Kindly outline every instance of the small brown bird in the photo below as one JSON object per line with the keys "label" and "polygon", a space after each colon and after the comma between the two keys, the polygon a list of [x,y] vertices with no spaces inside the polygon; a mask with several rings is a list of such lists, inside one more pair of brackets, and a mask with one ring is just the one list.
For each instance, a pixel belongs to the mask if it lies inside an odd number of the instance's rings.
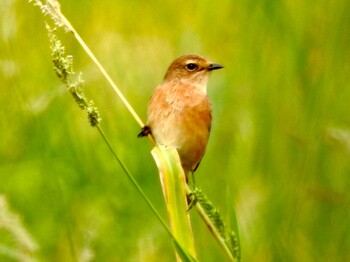
{"label": "small brown bird", "polygon": [[169,67],[166,73],[163,81],[155,90],[150,100],[148,110],[148,120],[147,124],[142,130],[138,137],[147,136],[150,132],[158,145],[163,145],[176,148],[179,154],[187,181],[189,172],[194,172],[197,168],[204,154],[210,133],[212,117],[211,112],[211,104],[207,95],[206,90],[209,75],[211,71],[222,68],[224,66],[213,63],[197,55],[185,55],[176,59]]}

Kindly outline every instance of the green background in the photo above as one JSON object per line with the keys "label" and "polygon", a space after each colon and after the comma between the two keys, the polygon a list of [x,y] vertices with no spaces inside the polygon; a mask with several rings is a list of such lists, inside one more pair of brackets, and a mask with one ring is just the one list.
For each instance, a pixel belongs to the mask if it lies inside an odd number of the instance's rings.
{"label": "green background", "polygon": [[[238,215],[243,261],[350,261],[350,0],[321,1],[286,0],[282,1],[223,0],[219,1],[101,1],[61,1],[62,11],[96,55],[138,113],[145,120],[148,99],[156,85],[160,83],[169,63],[181,54],[196,53],[224,65],[225,69],[214,72],[209,82],[208,93],[213,103],[213,127],[206,154],[196,174],[196,183],[209,197],[226,219],[231,205]],[[21,254],[36,261],[174,261],[174,252],[171,240],[114,160],[97,131],[89,126],[85,113],[79,109],[53,72],[45,23],[40,10],[25,1],[0,0],[0,133],[0,194],[6,197],[8,206],[37,248],[28,248],[13,231],[19,228],[14,222],[4,227],[5,211],[0,211],[0,261],[15,261],[14,256]],[[167,218],[156,168],[150,153],[151,145],[146,139],[136,139],[140,128],[127,111],[117,96],[71,35],[59,30],[58,34],[68,53],[73,55],[75,70],[83,73],[86,95],[95,101],[103,120],[101,126],[120,157],[138,181],[162,215]],[[197,251],[200,261],[225,261],[225,256],[193,209],[191,213]]]}

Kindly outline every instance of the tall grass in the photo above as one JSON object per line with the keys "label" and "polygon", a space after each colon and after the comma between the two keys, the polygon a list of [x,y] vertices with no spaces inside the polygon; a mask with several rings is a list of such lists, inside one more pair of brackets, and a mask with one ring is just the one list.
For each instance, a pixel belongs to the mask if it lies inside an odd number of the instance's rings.
{"label": "tall grass", "polygon": [[[225,70],[210,79],[208,92],[212,99],[214,111],[214,123],[207,152],[196,174],[196,183],[205,190],[224,214],[228,204],[234,205],[237,213],[244,261],[349,261],[350,227],[349,176],[350,86],[350,31],[350,2],[343,0],[311,2],[299,1],[188,1],[181,3],[166,1],[145,2],[135,1],[103,1],[62,1],[63,10],[106,67],[136,110],[145,118],[148,99],[153,89],[161,80],[169,63],[177,56],[186,53],[198,53],[225,65]],[[121,173],[94,130],[87,128],[84,114],[73,104],[51,69],[49,44],[38,10],[24,2],[11,0],[1,3],[0,79],[1,87],[0,193],[5,194],[11,209],[22,216],[23,225],[40,248],[35,253],[44,261],[69,261],[87,247],[92,250],[96,261],[172,261],[172,244],[146,206],[140,205],[140,198],[122,175],[117,180],[113,173]],[[107,87],[78,46],[63,34],[75,58],[75,68],[84,71],[88,88],[86,92],[94,98],[103,119],[102,125],[123,159],[161,210],[165,212],[156,169],[149,153],[149,144],[136,138],[139,129],[115,96]],[[223,256],[198,219],[194,216],[194,232],[201,261],[224,260]],[[227,203],[227,190],[231,190],[232,202]],[[0,232],[0,244],[7,237]],[[1,261],[9,258],[0,254]]]}

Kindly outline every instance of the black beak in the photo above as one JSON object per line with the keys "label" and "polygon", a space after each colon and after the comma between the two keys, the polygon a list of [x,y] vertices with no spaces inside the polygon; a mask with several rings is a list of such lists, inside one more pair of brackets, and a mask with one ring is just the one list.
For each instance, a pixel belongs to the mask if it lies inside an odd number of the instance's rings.
{"label": "black beak", "polygon": [[208,72],[209,71],[215,70],[223,68],[223,66],[219,64],[210,64],[207,68]]}

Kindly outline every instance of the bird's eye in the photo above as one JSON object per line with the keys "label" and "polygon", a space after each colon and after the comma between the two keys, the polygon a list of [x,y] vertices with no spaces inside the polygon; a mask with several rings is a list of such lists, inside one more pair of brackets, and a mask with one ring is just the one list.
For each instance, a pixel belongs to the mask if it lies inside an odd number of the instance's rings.
{"label": "bird's eye", "polygon": [[186,68],[190,71],[195,71],[193,70],[197,69],[198,65],[197,67],[197,64],[193,63],[190,63],[186,65]]}

